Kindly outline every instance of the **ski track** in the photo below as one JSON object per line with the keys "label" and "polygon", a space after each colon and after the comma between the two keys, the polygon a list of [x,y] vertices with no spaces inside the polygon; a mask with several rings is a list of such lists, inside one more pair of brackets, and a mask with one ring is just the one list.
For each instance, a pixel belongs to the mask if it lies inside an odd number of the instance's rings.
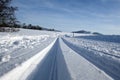
{"label": "ski track", "polygon": [[[99,68],[105,72],[114,79],[117,80],[119,80],[120,78],[120,74],[119,76],[120,72],[120,64],[119,57],[114,56],[114,53],[113,55],[109,55],[109,53],[106,53],[106,54],[103,52],[98,51],[93,49],[87,48],[80,46],[79,47],[76,43],[75,45],[75,40],[77,39],[74,39],[74,42],[69,40],[69,39],[66,38],[62,40],[72,49],[80,55],[82,56],[89,61]],[[81,45],[80,43],[79,45]]]}
{"label": "ski track", "polygon": [[[53,80],[114,80],[112,79],[118,80],[120,76],[119,75],[119,63],[118,63],[114,60],[109,59],[108,57],[102,56],[102,57],[98,55],[92,53],[96,52],[100,52],[98,51],[88,51],[87,49],[78,47],[75,45],[66,40],[66,39],[60,37],[56,39],[49,48],[50,49],[44,50],[43,49],[44,53],[38,51],[40,51],[39,48],[36,48],[37,51],[35,51],[31,49],[30,52],[33,51],[32,53],[36,53],[35,58],[34,56],[32,57],[21,65],[12,70],[14,71],[10,71],[9,76],[10,78],[10,75],[14,75],[15,73],[15,69],[18,70],[19,68],[20,67],[24,69],[24,66],[27,65],[26,69],[27,70],[22,71],[20,75],[13,79],[16,80]],[[6,74],[5,74],[0,80],[12,80],[8,78],[5,79],[4,76],[7,77]],[[12,57],[14,58],[13,59],[17,58],[20,56],[24,56],[24,54],[21,55]],[[40,54],[42,54],[43,55],[41,59]],[[29,63],[29,67],[27,64]],[[110,69],[114,69],[113,71]],[[35,59],[32,59],[33,58]]]}
{"label": "ski track", "polygon": [[62,54],[60,53],[61,51],[59,47],[59,39],[57,39],[55,43],[51,49],[42,61],[41,63],[40,61],[40,63],[34,71],[34,72],[30,74],[26,80],[71,80],[69,75],[67,74],[69,74],[67,68]]}
{"label": "ski track", "polygon": [[40,44],[33,47],[35,48],[31,48],[21,49],[15,50],[11,52],[9,52],[9,54],[11,57],[9,61],[5,62],[1,62],[0,65],[0,76],[1,76],[13,69],[18,66],[22,64],[20,63],[22,63],[30,58],[35,55],[47,46],[54,40],[54,38],[50,38],[52,39],[49,39],[45,41],[44,41]]}

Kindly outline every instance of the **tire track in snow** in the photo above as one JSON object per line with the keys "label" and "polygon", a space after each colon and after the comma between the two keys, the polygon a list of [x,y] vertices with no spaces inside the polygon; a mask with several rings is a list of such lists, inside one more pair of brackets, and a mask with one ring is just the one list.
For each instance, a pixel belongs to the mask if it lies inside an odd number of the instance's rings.
{"label": "tire track in snow", "polygon": [[[94,68],[96,67],[94,66],[86,60],[80,56],[76,53],[63,42],[62,39],[58,38],[54,45],[51,49],[47,54],[43,61],[39,64],[34,72],[30,74],[26,80],[81,80],[79,79],[86,80],[113,80],[110,77],[98,69]],[[77,64],[80,63],[82,64]]]}
{"label": "tire track in snow", "polygon": [[[55,57],[57,49],[57,47],[55,47],[59,44],[57,43],[58,41],[57,39],[56,41],[50,50],[41,62],[38,64],[36,69],[28,76],[26,80],[51,80],[51,77],[53,73],[52,72],[54,66],[55,66],[54,62],[55,64]],[[55,48],[56,49],[54,49],[54,48]],[[54,51],[54,54],[53,52]]]}
{"label": "tire track in snow", "polygon": [[56,38],[51,44],[41,51],[36,53],[36,55],[35,55],[31,58],[23,63],[22,63],[21,67],[20,65],[15,68],[9,72],[4,75],[0,77],[0,80],[26,80],[26,77],[35,69],[39,62],[43,60],[47,53],[51,48],[54,44],[56,40]]}
{"label": "tire track in snow", "polygon": [[53,46],[44,58],[39,64],[35,70],[28,76],[26,80],[71,80],[69,73],[67,69],[65,61],[63,55],[62,56],[61,51],[59,46],[60,42],[59,44],[59,40],[58,38]]}
{"label": "tire track in snow", "polygon": [[87,60],[83,57],[77,53],[72,49],[71,50],[70,46],[66,45],[62,39],[60,40],[61,42],[61,48],[63,52],[63,54],[65,58],[66,63],[72,77],[72,80],[113,80],[113,79],[101,70]]}
{"label": "tire track in snow", "polygon": [[99,68],[103,70],[105,72],[110,76],[116,80],[119,80],[120,78],[120,74],[119,76],[120,72],[120,63],[116,61],[111,59],[111,58],[105,56],[101,56],[97,54],[93,54],[97,51],[88,51],[88,50],[81,47],[79,47],[75,45],[74,44],[74,43],[69,42],[65,39],[62,38],[62,39],[66,44],[67,45],[73,50],[77,53],[82,56],[89,61]]}
{"label": "tire track in snow", "polygon": [[[26,65],[24,64],[21,66],[25,71],[21,71],[24,72],[22,75],[15,79],[13,78],[12,80],[111,80],[111,78],[107,75],[105,74],[101,71],[95,68],[95,66],[81,56],[73,50],[63,42],[61,38],[58,38],[52,46],[48,49],[47,49],[48,51],[43,52],[44,57],[43,55],[42,59],[38,59],[42,57],[41,56],[38,52],[39,56],[33,58],[26,63]],[[10,80],[12,79],[4,79],[4,78],[1,80]],[[25,65],[25,68],[27,64],[27,66],[26,71],[24,68]],[[28,75],[26,74],[28,69],[29,70],[31,71],[28,71]],[[32,66],[36,66],[34,68],[30,67]],[[16,72],[14,69],[14,74],[16,74]],[[15,77],[13,74],[11,75]],[[30,66],[28,66],[29,63]],[[7,75],[6,78],[8,78]],[[33,64],[30,64],[31,63]],[[19,74],[19,71],[18,72]],[[21,78],[22,77],[24,78]],[[20,78],[22,79],[19,79]]]}

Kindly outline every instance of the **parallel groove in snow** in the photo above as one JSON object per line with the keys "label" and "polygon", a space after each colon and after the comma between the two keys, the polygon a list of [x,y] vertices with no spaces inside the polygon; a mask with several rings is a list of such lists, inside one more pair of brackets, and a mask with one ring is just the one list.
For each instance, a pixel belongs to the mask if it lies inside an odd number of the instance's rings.
{"label": "parallel groove in snow", "polygon": [[71,80],[69,73],[67,69],[65,61],[61,53],[62,53],[59,46],[59,39],[58,39],[53,46],[44,59],[43,58],[42,64],[40,61],[40,64],[39,64],[33,74],[32,72],[31,75],[28,76],[27,80]]}
{"label": "parallel groove in snow", "polygon": [[33,77],[33,78],[30,77],[26,80],[112,80],[112,78],[110,77],[102,71],[96,67],[77,53],[75,52],[65,44],[62,40],[63,39],[58,39],[55,43],[54,45],[48,53],[48,54],[44,59],[42,63],[40,63],[40,64],[37,68],[34,74],[32,75],[33,74],[29,75]]}
{"label": "parallel groove in snow", "polygon": [[22,66],[19,66],[9,72],[1,77],[0,76],[0,80],[24,80],[30,73],[30,71],[31,73],[33,69],[34,70],[38,64],[39,62],[40,61],[41,61],[50,49],[54,44],[56,40],[49,45],[49,46],[44,49],[39,53],[34,56],[25,62],[20,65]]}
{"label": "parallel groove in snow", "polygon": [[[101,70],[94,66],[94,65],[84,58],[77,53],[68,46],[67,45],[61,38],[57,38],[52,44],[46,48],[41,52],[34,56],[32,58],[25,62],[20,66],[11,71],[7,74],[1,77],[0,80],[112,80],[112,78],[106,74]],[[14,76],[15,74],[16,76],[16,77]]]}
{"label": "parallel groove in snow", "polygon": [[20,66],[21,64],[22,63],[30,58],[35,55],[39,52],[41,51],[50,44],[51,44],[51,43],[54,39],[55,38],[50,38],[48,39],[40,44],[41,45],[34,46],[34,48],[30,49],[32,48],[20,49],[16,50],[11,53],[8,54],[11,56],[11,57],[9,61],[5,62],[1,62],[0,65],[0,76],[1,76],[5,74],[16,67],[16,66]]}
{"label": "parallel groove in snow", "polygon": [[68,68],[70,73],[71,73],[72,77],[72,80],[113,80],[113,79],[101,70],[88,61],[73,50],[70,48],[70,44],[68,47],[61,39],[61,47],[62,51],[64,51],[63,55],[64,55],[67,65]]}
{"label": "parallel groove in snow", "polygon": [[105,72],[110,76],[116,80],[119,80],[120,78],[120,74],[119,76],[120,70],[120,66],[119,62],[116,61],[111,58],[105,56],[101,56],[98,54],[99,52],[97,54],[97,52],[93,50],[94,51],[88,51],[87,49],[80,47],[77,46],[73,43],[69,42],[65,39],[62,40],[72,49],[77,53],[82,56],[95,65],[99,68],[103,70]]}

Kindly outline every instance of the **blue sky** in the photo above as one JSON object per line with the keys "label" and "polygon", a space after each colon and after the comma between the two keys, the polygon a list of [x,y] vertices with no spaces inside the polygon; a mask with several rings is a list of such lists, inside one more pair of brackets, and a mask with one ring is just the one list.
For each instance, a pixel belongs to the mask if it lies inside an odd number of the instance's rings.
{"label": "blue sky", "polygon": [[42,26],[42,27],[53,28],[63,31],[69,31],[69,32],[83,29],[84,30],[99,32],[106,34],[120,34],[120,0],[13,0],[13,4],[18,7],[19,10],[16,13],[16,15],[19,21],[23,22],[21,23],[25,23],[29,24],[29,23]]}

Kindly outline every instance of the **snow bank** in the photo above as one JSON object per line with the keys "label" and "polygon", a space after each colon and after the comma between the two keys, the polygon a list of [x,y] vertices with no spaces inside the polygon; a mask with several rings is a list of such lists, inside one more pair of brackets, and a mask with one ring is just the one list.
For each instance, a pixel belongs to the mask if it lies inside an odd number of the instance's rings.
{"label": "snow bank", "polygon": [[43,50],[36,55],[31,58],[17,67],[6,74],[1,77],[0,76],[0,80],[25,80],[28,75],[35,69],[38,63],[40,63],[40,62],[44,57],[53,45],[54,44],[56,40],[55,41],[51,43],[48,47]]}
{"label": "snow bank", "polygon": [[[3,39],[4,38],[1,39],[0,44],[0,55],[8,55],[13,51],[17,49],[18,49],[33,48],[34,46],[39,45],[39,43],[45,40],[50,36],[48,35],[41,35],[37,36],[10,36],[12,37],[9,36]],[[2,58],[1,56],[0,58]]]}
{"label": "snow bank", "polygon": [[10,56],[11,53],[16,50],[24,49],[29,48],[33,48],[38,45],[42,42],[47,40],[49,38],[54,38],[58,36],[57,33],[48,31],[31,30],[27,29],[22,29],[18,32],[7,33],[5,32],[0,32],[0,63],[5,61],[9,61],[7,60],[5,60],[5,56],[9,56],[8,55]]}
{"label": "snow bank", "polygon": [[22,63],[38,53],[39,52],[46,47],[58,36],[57,33],[48,31],[31,30],[28,29],[22,29],[18,32],[14,32],[10,33],[4,32],[0,32],[0,76],[2,76],[3,75],[17,66],[21,65],[21,63]]}

